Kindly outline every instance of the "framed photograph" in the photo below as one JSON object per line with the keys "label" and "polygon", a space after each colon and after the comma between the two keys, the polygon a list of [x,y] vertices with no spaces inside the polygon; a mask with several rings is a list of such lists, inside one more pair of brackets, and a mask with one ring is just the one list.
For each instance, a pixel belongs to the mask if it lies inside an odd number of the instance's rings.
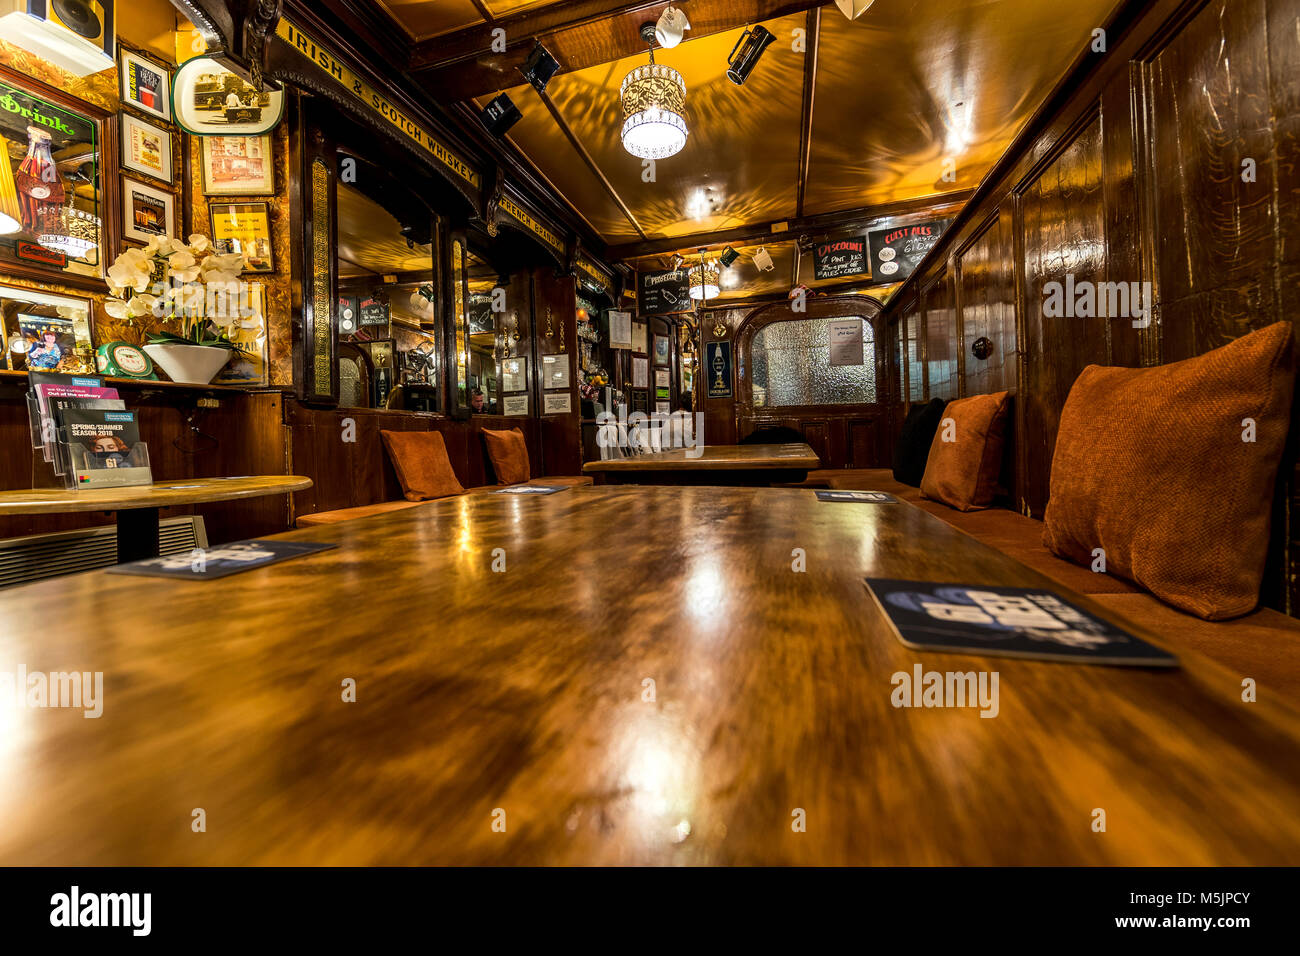
{"label": "framed photograph", "polygon": [[203,138],[202,178],[205,195],[230,196],[267,196],[275,194],[275,180],[272,153],[272,137],[268,134],[253,136],[212,135]]}
{"label": "framed photograph", "polygon": [[96,374],[91,323],[91,302],[86,299],[19,287],[0,286],[0,341],[8,341],[8,367],[13,369],[22,361],[31,370],[88,375]]}
{"label": "framed photograph", "polygon": [[172,169],[172,137],[169,131],[128,114],[124,113],[120,115],[122,144],[121,161],[123,169],[142,173],[171,184],[173,180]]}
{"label": "framed photograph", "polygon": [[211,58],[199,57],[188,61],[179,68],[173,83],[172,100],[173,113],[178,125],[187,132],[197,135],[254,135],[264,133],[275,127],[283,117],[286,95],[284,90],[256,89],[246,80]]}
{"label": "framed photograph", "polygon": [[246,203],[213,203],[208,204],[214,249],[220,254],[243,253],[247,264],[246,273],[270,273],[275,271],[269,217],[269,202]]}
{"label": "framed photograph", "polygon": [[9,163],[0,176],[0,273],[101,291],[103,245],[106,240],[103,176],[104,124],[108,114],[81,108],[76,102],[55,92],[32,93],[7,71],[0,74],[0,162]]}
{"label": "framed photograph", "polygon": [[175,237],[175,195],[131,179],[122,178],[124,212],[123,221],[123,234],[125,238],[146,242],[155,237]]}
{"label": "framed photograph", "polygon": [[251,290],[256,308],[256,314],[240,318],[226,333],[238,349],[212,381],[216,384],[262,386],[268,384],[268,336],[264,293],[260,284],[251,284]]}
{"label": "framed photograph", "polygon": [[654,364],[658,366],[668,366],[670,363],[671,345],[671,341],[668,336],[658,335],[654,335]]}
{"label": "framed photograph", "polygon": [[656,388],[666,388],[670,386],[670,373],[668,369],[655,369],[655,384]]}
{"label": "framed photograph", "polygon": [[167,121],[171,120],[171,74],[168,68],[129,49],[122,48],[119,66],[121,85],[120,97],[122,103]]}

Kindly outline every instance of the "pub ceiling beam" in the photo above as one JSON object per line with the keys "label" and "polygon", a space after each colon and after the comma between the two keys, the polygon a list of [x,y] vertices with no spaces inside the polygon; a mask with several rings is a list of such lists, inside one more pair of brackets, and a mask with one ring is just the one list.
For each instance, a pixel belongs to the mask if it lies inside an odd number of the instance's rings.
{"label": "pub ceiling beam", "polygon": [[[560,63],[561,72],[572,72],[641,52],[646,48],[638,33],[640,23],[656,19],[669,4],[668,0],[579,0],[575,2],[550,4],[413,44],[406,69],[440,102],[452,102],[489,94],[523,83],[520,70],[536,38],[542,40]],[[826,0],[683,0],[675,4],[687,13],[691,26],[686,42],[746,25],[802,12],[820,6]],[[505,30],[505,52],[492,52],[495,29]]]}
{"label": "pub ceiling beam", "polygon": [[805,54],[802,92],[801,127],[799,146],[796,215],[803,218],[805,210],[805,195],[809,168],[816,81],[818,49],[822,9],[816,8],[808,11],[806,28],[807,46]]}
{"label": "pub ceiling beam", "polygon": [[[620,261],[724,245],[797,240],[803,234],[846,232],[878,220],[918,214],[952,212],[962,207],[973,194],[974,190],[962,190],[890,203],[825,213],[814,216],[751,224],[732,229],[608,246],[605,251],[606,261]],[[773,226],[785,228],[774,231]]]}

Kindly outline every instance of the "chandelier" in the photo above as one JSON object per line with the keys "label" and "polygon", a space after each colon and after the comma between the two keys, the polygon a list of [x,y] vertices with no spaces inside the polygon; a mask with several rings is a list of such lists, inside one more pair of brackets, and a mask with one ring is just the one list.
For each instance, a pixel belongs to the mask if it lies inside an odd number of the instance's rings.
{"label": "chandelier", "polygon": [[689,294],[692,299],[699,300],[707,300],[717,297],[720,293],[720,268],[716,259],[705,260],[701,259],[701,264],[691,267]]}
{"label": "chandelier", "polygon": [[652,23],[641,26],[641,35],[650,45],[648,64],[634,68],[622,81],[620,96],[625,119],[621,131],[621,143],[631,155],[644,159],[657,159],[672,156],[684,147],[688,133],[685,116],[686,87],[680,73],[671,67],[655,63],[653,55],[654,27]]}

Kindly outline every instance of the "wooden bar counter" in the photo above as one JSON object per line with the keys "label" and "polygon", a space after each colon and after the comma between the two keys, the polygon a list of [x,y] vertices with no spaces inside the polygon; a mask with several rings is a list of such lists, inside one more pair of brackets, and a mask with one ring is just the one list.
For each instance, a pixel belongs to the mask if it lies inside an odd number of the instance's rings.
{"label": "wooden bar counter", "polygon": [[[1241,702],[1241,676],[1180,648],[1181,669],[1157,671],[912,652],[895,639],[862,585],[864,575],[1061,588],[910,505],[835,504],[798,489],[578,488],[547,496],[476,494],[280,537],[338,543],[337,549],[217,580],[183,581],[95,572],[0,593],[0,669],[104,672],[103,716],[93,720],[74,709],[1,708],[5,775],[0,800],[0,864],[1281,864],[1300,860],[1300,714],[1261,687],[1258,704]],[[1001,712],[987,720],[975,709],[894,709],[890,675],[919,663],[932,670],[997,670]],[[791,570],[794,548],[806,551],[806,573]],[[1093,832],[1094,809],[1106,810],[1106,832]],[[355,703],[343,701],[346,681],[355,681]]]}

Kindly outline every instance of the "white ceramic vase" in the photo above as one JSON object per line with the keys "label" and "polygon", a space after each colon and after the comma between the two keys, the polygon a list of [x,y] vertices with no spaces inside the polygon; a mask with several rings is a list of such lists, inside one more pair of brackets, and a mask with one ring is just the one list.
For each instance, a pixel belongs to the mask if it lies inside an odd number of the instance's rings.
{"label": "white ceramic vase", "polygon": [[228,361],[232,354],[231,350],[208,346],[169,343],[144,345],[144,350],[156,365],[162,368],[175,383],[207,385]]}

